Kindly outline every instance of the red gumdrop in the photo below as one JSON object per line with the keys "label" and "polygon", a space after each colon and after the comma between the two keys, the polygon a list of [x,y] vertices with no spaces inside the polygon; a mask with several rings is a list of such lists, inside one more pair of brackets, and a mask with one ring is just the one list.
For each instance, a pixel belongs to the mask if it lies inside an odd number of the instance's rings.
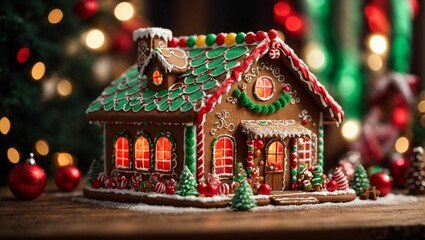
{"label": "red gumdrop", "polygon": [[211,184],[207,184],[205,188],[205,196],[208,197],[212,197],[218,194],[218,187],[215,185]]}
{"label": "red gumdrop", "polygon": [[205,194],[205,189],[207,185],[203,182],[200,182],[197,187],[197,190],[199,194]]}
{"label": "red gumdrop", "polygon": [[251,44],[255,42],[256,38],[256,37],[255,33],[251,32],[249,32],[246,34],[245,41],[247,44]]}
{"label": "red gumdrop", "polygon": [[287,85],[286,84],[283,88],[284,92],[289,92],[290,91],[290,87]]}
{"label": "red gumdrop", "polygon": [[96,179],[94,179],[91,184],[92,188],[97,189],[101,188],[102,186],[102,182],[101,184],[100,180]]}
{"label": "red gumdrop", "polygon": [[338,186],[336,181],[334,180],[332,180],[328,182],[327,186],[327,190],[330,192],[334,192],[337,188]]}
{"label": "red gumdrop", "polygon": [[174,185],[170,185],[166,187],[165,193],[169,195],[173,195],[174,194],[176,189]]}
{"label": "red gumdrop", "polygon": [[187,38],[183,37],[179,39],[179,46],[182,47],[186,47],[187,45]]}
{"label": "red gumdrop", "polygon": [[276,30],[272,29],[268,32],[268,36],[270,40],[274,40],[277,36],[277,34]]}
{"label": "red gumdrop", "polygon": [[256,41],[261,41],[265,39],[266,37],[266,33],[263,31],[258,31],[256,34]]}
{"label": "red gumdrop", "polygon": [[217,35],[216,40],[216,44],[219,46],[223,44],[224,44],[226,35],[223,33],[221,33]]}
{"label": "red gumdrop", "polygon": [[177,38],[173,37],[168,43],[168,47],[172,47],[173,48],[178,46],[179,44],[179,40]]}

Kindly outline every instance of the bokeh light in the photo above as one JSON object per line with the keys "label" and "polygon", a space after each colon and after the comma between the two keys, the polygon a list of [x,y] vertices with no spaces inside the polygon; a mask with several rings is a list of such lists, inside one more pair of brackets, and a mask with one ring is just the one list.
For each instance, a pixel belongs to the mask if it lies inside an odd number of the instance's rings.
{"label": "bokeh light", "polygon": [[6,117],[2,117],[0,120],[0,131],[3,135],[7,135],[10,130],[11,126],[10,120]]}
{"label": "bokeh light", "polygon": [[131,19],[134,15],[134,8],[132,4],[128,2],[121,2],[116,6],[114,10],[114,14],[117,19],[121,21],[127,21]]}
{"label": "bokeh light", "polygon": [[45,66],[43,62],[37,62],[32,68],[31,72],[31,76],[32,76],[34,80],[39,80],[44,76],[45,72]]}
{"label": "bokeh light", "polygon": [[368,65],[370,69],[374,71],[378,71],[382,69],[383,65],[383,63],[382,59],[379,55],[375,54],[370,54],[367,60]]}
{"label": "bokeh light", "polygon": [[376,34],[371,36],[369,42],[369,46],[371,51],[377,54],[383,54],[387,49],[387,38],[382,35]]}
{"label": "bokeh light", "polygon": [[418,110],[422,113],[424,113],[425,111],[425,101],[421,101],[418,105]]}
{"label": "bokeh light", "polygon": [[280,17],[284,17],[288,15],[290,13],[291,9],[290,5],[288,3],[284,2],[279,2],[274,5],[274,12],[276,16]]}
{"label": "bokeh light", "polygon": [[72,85],[70,81],[66,80],[62,80],[58,82],[57,87],[57,91],[59,95],[64,97],[69,96],[72,92]]}
{"label": "bokeh light", "polygon": [[311,43],[306,45],[306,46],[303,50],[304,59],[305,59],[307,64],[312,70],[316,70],[317,71],[321,70],[325,67],[326,63],[326,57],[323,51],[318,45],[314,43]]}
{"label": "bokeh light", "polygon": [[7,155],[8,159],[10,162],[15,164],[19,162],[20,158],[20,154],[19,154],[18,150],[12,147],[7,150]]}
{"label": "bokeh light", "polygon": [[404,153],[408,150],[409,146],[409,140],[405,137],[402,137],[398,138],[395,144],[395,150],[399,153]]}
{"label": "bokeh light", "polygon": [[35,149],[38,154],[44,156],[48,154],[49,152],[49,146],[47,142],[45,140],[42,139],[38,140],[35,144]]}
{"label": "bokeh light", "polygon": [[17,61],[20,63],[25,63],[28,59],[30,55],[30,49],[28,47],[24,47],[20,49],[17,53]]}
{"label": "bokeh light", "polygon": [[301,30],[302,26],[302,22],[300,18],[296,16],[289,16],[285,21],[285,25],[286,29],[292,32],[297,32]]}
{"label": "bokeh light", "polygon": [[341,129],[342,135],[347,141],[351,142],[357,140],[360,135],[361,131],[361,126],[360,121],[359,121],[355,119],[351,119],[346,121],[345,121]]}
{"label": "bokeh light", "polygon": [[64,152],[58,152],[53,155],[53,161],[55,164],[55,165],[59,167],[64,166],[73,165],[74,160],[72,155],[68,153]]}
{"label": "bokeh light", "polygon": [[52,24],[56,24],[60,22],[63,18],[63,12],[59,9],[54,9],[49,13],[48,17],[48,21]]}
{"label": "bokeh light", "polygon": [[98,49],[102,47],[105,43],[105,36],[103,32],[101,30],[97,29],[92,29],[88,31],[85,37],[85,42],[88,47],[92,49]]}

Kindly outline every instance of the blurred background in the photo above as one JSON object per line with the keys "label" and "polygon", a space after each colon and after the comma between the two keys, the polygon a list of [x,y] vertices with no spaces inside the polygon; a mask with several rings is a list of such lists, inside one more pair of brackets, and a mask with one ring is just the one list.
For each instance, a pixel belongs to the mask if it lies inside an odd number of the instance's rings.
{"label": "blurred background", "polygon": [[85,111],[90,102],[95,99],[107,84],[136,62],[136,51],[131,32],[140,27],[154,26],[172,29],[174,36],[227,32],[244,32],[275,29],[280,31],[285,41],[304,60],[311,70],[344,108],[346,120],[339,128],[332,126],[326,127],[325,162],[328,168],[350,155],[347,151],[357,151],[360,155],[360,161],[367,166],[389,167],[393,162],[403,158],[407,164],[412,147],[423,145],[425,131],[425,83],[425,49],[422,44],[425,40],[425,17],[423,0],[261,0],[254,1],[152,0],[107,1],[95,0],[38,0],[26,1],[4,0],[0,7],[0,185],[6,184],[9,171],[16,164],[26,160],[32,151],[37,162],[51,176],[58,166],[75,165],[85,174],[93,159],[100,159],[102,152],[102,135],[99,127],[88,123],[85,116]]}

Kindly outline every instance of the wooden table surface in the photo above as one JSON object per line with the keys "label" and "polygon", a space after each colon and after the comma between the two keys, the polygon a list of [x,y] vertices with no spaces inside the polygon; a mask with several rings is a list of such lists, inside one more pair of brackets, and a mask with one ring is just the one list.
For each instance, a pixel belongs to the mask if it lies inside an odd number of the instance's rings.
{"label": "wooden table surface", "polygon": [[43,195],[32,201],[20,201],[15,199],[6,187],[0,189],[0,239],[22,238],[61,239],[99,238],[110,239],[116,238],[127,239],[219,239],[285,239],[418,239],[425,239],[425,197],[420,197],[417,202],[401,203],[395,205],[367,206],[341,206],[300,209],[288,209],[273,211],[241,212],[221,212],[170,214],[156,214],[132,211],[124,209],[102,207],[97,204],[74,201],[81,192],[76,192],[69,194],[58,194],[54,188],[50,185]]}

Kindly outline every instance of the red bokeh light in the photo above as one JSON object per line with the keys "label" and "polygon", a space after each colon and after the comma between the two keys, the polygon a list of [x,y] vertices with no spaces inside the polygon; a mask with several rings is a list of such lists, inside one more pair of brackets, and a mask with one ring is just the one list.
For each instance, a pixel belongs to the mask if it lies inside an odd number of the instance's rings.
{"label": "red bokeh light", "polygon": [[286,29],[292,32],[299,32],[301,30],[302,26],[302,20],[297,16],[289,16],[285,21],[285,25]]}
{"label": "red bokeh light", "polygon": [[30,49],[26,47],[22,48],[17,52],[17,61],[20,63],[25,63],[28,59],[30,55]]}
{"label": "red bokeh light", "polygon": [[277,17],[284,17],[288,15],[291,11],[291,8],[289,4],[285,2],[279,2],[274,5],[274,12]]}

